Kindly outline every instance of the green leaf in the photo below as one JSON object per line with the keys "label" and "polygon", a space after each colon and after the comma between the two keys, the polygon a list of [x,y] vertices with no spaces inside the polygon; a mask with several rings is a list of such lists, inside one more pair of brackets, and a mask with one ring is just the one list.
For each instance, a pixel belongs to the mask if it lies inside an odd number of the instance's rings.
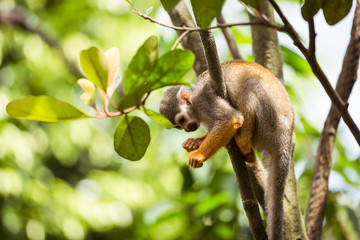
{"label": "green leaf", "polygon": [[143,106],[141,106],[140,109],[142,111],[153,120],[161,125],[165,128],[167,129],[171,129],[173,126],[173,124],[166,118],[160,114],[154,111]]}
{"label": "green leaf", "polygon": [[337,23],[343,19],[349,12],[351,8],[353,0],[323,0],[323,6],[322,4],[323,11],[326,21],[329,25],[333,25]]}
{"label": "green leaf", "polygon": [[307,61],[301,56],[296,53],[290,49],[283,46],[281,46],[281,50],[283,59],[285,63],[289,65],[290,67],[294,69],[296,73],[304,75],[311,74],[312,72],[310,67]]}
{"label": "green leaf", "polygon": [[311,21],[313,18],[317,13],[320,9],[322,5],[323,1],[324,0],[305,0],[305,4],[302,6],[301,11],[303,18],[307,21]]}
{"label": "green leaf", "polygon": [[145,80],[144,78],[142,84],[132,88],[125,97],[121,99],[118,105],[118,109],[121,110],[137,105],[144,98],[145,94],[149,92],[165,86],[187,84],[187,83],[182,80],[183,75],[188,72],[191,68],[194,61],[194,56],[191,52],[184,50],[175,50],[166,53],[159,58],[157,62],[150,75]]}
{"label": "green leaf", "polygon": [[106,59],[104,55],[101,50],[95,47],[94,47],[89,48],[89,49],[81,51],[80,56],[80,61],[82,69],[86,75],[88,79],[94,83],[95,85],[101,89],[106,92],[107,87],[108,75],[108,67]]}
{"label": "green leaf", "polygon": [[87,104],[91,106],[95,106],[95,86],[92,82],[87,79],[79,79],[77,82],[84,92],[81,96],[81,100],[86,104]]}
{"label": "green leaf", "polygon": [[218,16],[221,11],[223,5],[225,1],[226,0],[191,0],[192,7],[196,18],[199,25],[204,28],[208,27],[216,16]]}
{"label": "green leaf", "polygon": [[144,155],[149,144],[150,140],[150,132],[148,126],[141,118],[134,116],[125,116],[120,122],[115,131],[114,138],[114,148],[117,153],[122,157],[129,160],[134,161],[140,160]]}
{"label": "green leaf", "polygon": [[70,104],[50,97],[44,96],[29,96],[17,99],[9,103],[6,108],[7,112],[11,117],[18,118],[22,118],[46,122],[56,122],[63,121],[80,119],[90,117]]}
{"label": "green leaf", "polygon": [[154,66],[155,66],[158,54],[158,40],[156,36],[152,36],[147,39],[134,56],[129,64],[125,73],[124,80],[124,86],[125,94],[127,94],[135,88],[144,84],[145,81],[152,71]]}
{"label": "green leaf", "polygon": [[186,50],[181,50],[177,49],[177,50],[167,52],[159,58],[157,63],[153,71],[150,76],[148,81],[151,86],[151,90],[153,90],[167,86],[174,85],[187,84],[181,78],[191,69],[195,59],[194,55],[190,52]]}
{"label": "green leaf", "polygon": [[177,4],[180,0],[161,0],[161,2],[165,10],[168,11],[172,10]]}
{"label": "green leaf", "polygon": [[244,3],[244,4],[253,8],[260,11],[261,6],[262,4],[262,0],[242,0],[240,1]]}

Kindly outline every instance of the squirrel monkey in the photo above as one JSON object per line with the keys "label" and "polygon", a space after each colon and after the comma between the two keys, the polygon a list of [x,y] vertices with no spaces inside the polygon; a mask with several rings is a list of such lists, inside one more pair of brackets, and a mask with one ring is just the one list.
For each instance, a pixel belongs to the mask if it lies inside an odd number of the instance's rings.
{"label": "squirrel monkey", "polygon": [[183,143],[183,148],[190,152],[188,163],[190,167],[197,168],[201,167],[205,161],[218,151],[222,147],[227,145],[233,136],[234,137],[248,164],[255,163],[256,157],[253,148],[261,153],[265,165],[268,171],[268,177],[265,195],[265,200],[267,215],[267,227],[269,239],[275,240],[283,239],[283,195],[290,162],[292,158],[294,140],[294,112],[287,93],[283,86],[273,73],[258,64],[239,60],[232,60],[221,65],[228,96],[228,101],[218,96],[212,86],[212,82],[207,70],[197,78],[195,85],[190,88],[176,86],[168,89],[162,97],[160,104],[160,113],[169,119],[177,129],[183,129],[188,132],[195,131],[201,124],[209,131],[206,135],[195,139],[190,138]]}

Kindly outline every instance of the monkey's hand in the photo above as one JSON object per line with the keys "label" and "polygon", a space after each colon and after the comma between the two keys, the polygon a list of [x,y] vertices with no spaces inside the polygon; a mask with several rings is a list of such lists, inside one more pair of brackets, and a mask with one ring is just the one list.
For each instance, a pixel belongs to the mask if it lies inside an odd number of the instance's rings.
{"label": "monkey's hand", "polygon": [[203,141],[203,139],[195,138],[196,139],[192,138],[190,138],[186,140],[182,145],[182,146],[186,151],[190,152],[195,150],[198,149]]}
{"label": "monkey's hand", "polygon": [[205,155],[199,151],[197,150],[193,151],[191,151],[189,155],[188,165],[193,168],[198,168],[202,167],[203,163],[206,159]]}

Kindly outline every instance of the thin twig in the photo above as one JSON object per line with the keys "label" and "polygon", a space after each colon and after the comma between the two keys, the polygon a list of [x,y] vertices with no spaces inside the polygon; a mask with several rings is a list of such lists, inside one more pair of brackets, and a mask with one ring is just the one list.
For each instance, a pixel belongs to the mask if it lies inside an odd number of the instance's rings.
{"label": "thin twig", "polygon": [[187,30],[186,31],[182,33],[174,44],[172,48],[171,49],[172,51],[175,50],[178,45],[184,37],[188,35],[190,32],[191,31]]}
{"label": "thin twig", "polygon": [[314,20],[312,19],[313,20],[309,21],[309,53],[310,55],[314,55],[315,57],[316,45],[315,41],[316,35],[314,23]]}
{"label": "thin twig", "polygon": [[253,22],[240,23],[226,24],[217,24],[217,25],[206,28],[198,27],[192,27],[182,26],[184,27],[177,26],[173,26],[162,23],[155,19],[154,19],[147,15],[142,13],[142,12],[134,10],[132,10],[132,12],[143,18],[161,26],[175,30],[182,31],[192,31],[190,32],[197,31],[205,31],[220,28],[225,28],[237,26],[244,26],[257,25],[270,27],[282,32],[285,30],[282,26],[276,25],[271,23],[267,21]]}

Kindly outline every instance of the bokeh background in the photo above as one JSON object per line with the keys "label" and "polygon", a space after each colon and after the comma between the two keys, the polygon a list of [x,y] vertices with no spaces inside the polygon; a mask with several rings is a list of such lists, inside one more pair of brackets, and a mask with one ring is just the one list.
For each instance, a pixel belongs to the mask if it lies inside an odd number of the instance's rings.
{"label": "bokeh background", "polygon": [[[97,46],[104,51],[115,46],[119,48],[121,56],[119,76],[123,76],[127,65],[139,46],[152,34],[160,38],[160,54],[170,50],[177,38],[175,32],[149,22],[132,13],[129,4],[123,0],[0,0],[0,13],[17,8],[19,16],[26,16],[26,29],[0,23],[0,239],[203,239],[250,239],[250,232],[230,162],[225,151],[221,150],[200,169],[190,170],[186,165],[188,153],[181,149],[181,144],[186,138],[201,135],[204,129],[191,134],[175,130],[166,130],[140,113],[136,113],[149,123],[152,140],[143,159],[133,163],[118,156],[113,149],[113,134],[119,118],[90,119],[61,123],[42,123],[33,121],[13,119],[7,115],[5,108],[10,101],[25,95],[47,95],[69,102],[86,111],[93,113],[80,99],[81,89],[76,84],[78,77],[70,68],[79,68],[79,52],[91,46]],[[285,83],[296,112],[296,130],[297,142],[295,156],[295,165],[300,205],[305,212],[310,191],[313,163],[320,132],[330,106],[330,101],[304,60],[294,48],[290,39],[284,34],[279,34],[285,66]],[[360,235],[360,150],[346,126],[341,123],[333,160],[333,168],[330,179],[330,191],[324,224],[323,239],[359,239]],[[353,11],[348,16],[334,27],[327,26],[321,14],[316,15],[315,23],[318,34],[317,51],[320,64],[334,85],[340,71],[345,50],[349,40]],[[307,40],[307,26],[301,17],[299,1],[280,1],[280,5],[303,38]],[[172,24],[158,0],[134,0],[133,3],[141,12],[153,7],[149,15],[165,23]],[[234,0],[228,0],[224,6],[223,15],[228,22],[248,22],[243,6]],[[251,36],[249,27],[232,28],[242,55],[251,61]],[[360,126],[360,90],[358,82],[350,98],[350,112]],[[231,58],[220,30],[214,30],[221,61]],[[163,89],[151,94],[146,106],[156,111]],[[51,41],[51,45],[33,30],[40,29]],[[190,72],[184,77],[191,81],[195,80],[195,73]]]}

